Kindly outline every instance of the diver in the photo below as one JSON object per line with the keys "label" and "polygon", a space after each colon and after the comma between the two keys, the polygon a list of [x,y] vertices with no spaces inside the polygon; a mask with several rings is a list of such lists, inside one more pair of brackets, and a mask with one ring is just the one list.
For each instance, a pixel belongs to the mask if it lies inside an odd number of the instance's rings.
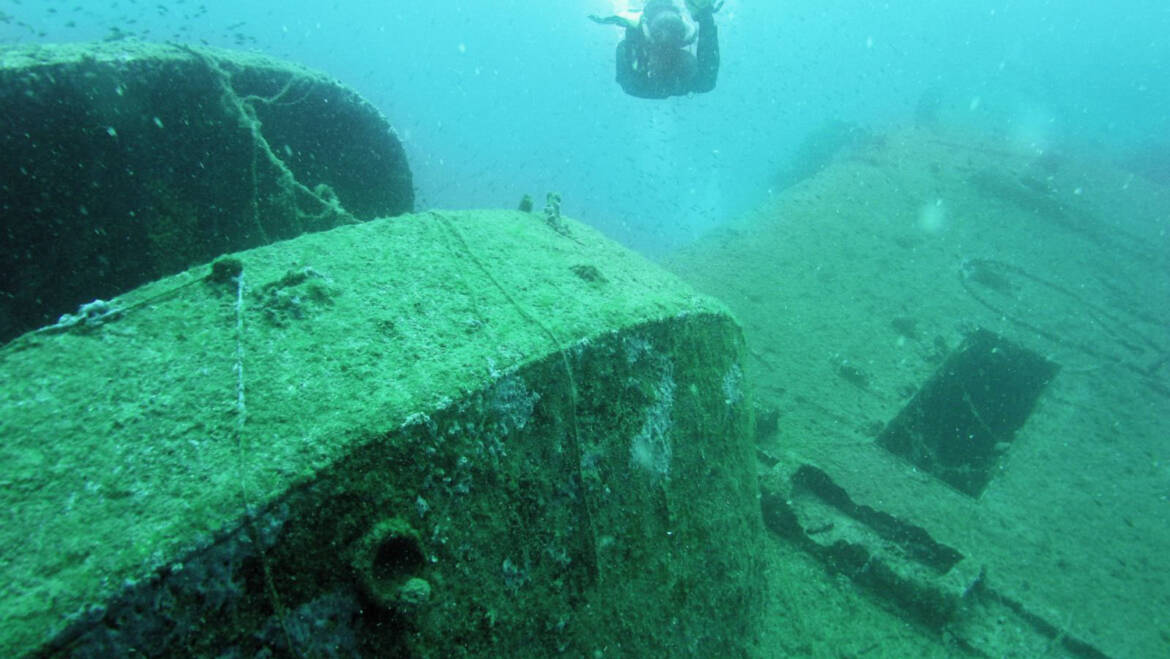
{"label": "diver", "polygon": [[[639,18],[630,13],[602,18],[593,14],[588,17],[598,23],[625,27],[625,37],[616,48],[616,80],[625,92],[639,98],[662,99],[674,96],[708,92],[715,88],[719,66],[719,47],[714,15],[724,4],[713,0],[684,0],[697,29],[690,26],[673,0],[647,0]],[[688,48],[693,42],[696,48],[694,54]]]}

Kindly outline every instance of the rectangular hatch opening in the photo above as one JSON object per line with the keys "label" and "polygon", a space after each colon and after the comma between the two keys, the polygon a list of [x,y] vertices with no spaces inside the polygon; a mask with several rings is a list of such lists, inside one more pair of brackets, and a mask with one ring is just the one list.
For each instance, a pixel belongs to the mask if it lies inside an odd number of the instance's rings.
{"label": "rectangular hatch opening", "polygon": [[1040,394],[1059,370],[1059,365],[990,331],[979,329],[972,332],[879,435],[878,444],[961,492],[975,498],[980,496],[1004,459],[1016,432],[1028,419]]}

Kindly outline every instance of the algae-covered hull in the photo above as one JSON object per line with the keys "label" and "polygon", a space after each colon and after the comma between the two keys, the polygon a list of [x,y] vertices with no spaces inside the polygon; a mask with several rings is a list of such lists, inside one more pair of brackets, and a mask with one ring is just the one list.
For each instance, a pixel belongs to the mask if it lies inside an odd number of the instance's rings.
{"label": "algae-covered hull", "polygon": [[716,304],[581,225],[563,220],[554,227],[533,214],[480,212],[431,214],[380,220],[271,245],[143,287],[113,301],[109,312],[21,338],[0,353],[5,390],[0,405],[4,469],[3,654],[334,654],[345,656],[737,655],[753,642],[761,593],[757,550],[761,531],[738,325]]}
{"label": "algae-covered hull", "polygon": [[403,147],[385,117],[357,93],[321,73],[262,55],[207,48],[122,41],[92,44],[0,46],[0,175],[6,246],[0,252],[0,342],[47,323],[94,297],[109,297],[152,280],[177,273],[216,256],[348,223],[412,211],[412,178]]}

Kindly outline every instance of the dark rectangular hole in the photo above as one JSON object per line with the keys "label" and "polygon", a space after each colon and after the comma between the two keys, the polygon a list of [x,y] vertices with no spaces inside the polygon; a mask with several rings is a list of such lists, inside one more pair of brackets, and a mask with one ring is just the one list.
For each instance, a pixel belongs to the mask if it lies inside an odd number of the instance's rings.
{"label": "dark rectangular hole", "polygon": [[969,496],[979,497],[992,478],[1018,430],[1031,414],[1039,395],[1059,370],[1058,365],[987,330],[973,330],[877,438],[880,445]]}

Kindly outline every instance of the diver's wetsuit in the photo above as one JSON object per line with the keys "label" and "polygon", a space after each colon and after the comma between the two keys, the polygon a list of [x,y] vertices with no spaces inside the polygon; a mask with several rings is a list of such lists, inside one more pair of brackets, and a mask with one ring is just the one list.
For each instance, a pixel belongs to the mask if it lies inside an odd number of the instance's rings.
{"label": "diver's wetsuit", "polygon": [[639,26],[627,27],[625,37],[618,45],[616,61],[617,81],[626,93],[639,98],[660,99],[672,96],[708,92],[715,88],[719,65],[719,52],[717,30],[712,13],[706,12],[696,17],[698,32],[695,55],[682,48],[656,49]]}

